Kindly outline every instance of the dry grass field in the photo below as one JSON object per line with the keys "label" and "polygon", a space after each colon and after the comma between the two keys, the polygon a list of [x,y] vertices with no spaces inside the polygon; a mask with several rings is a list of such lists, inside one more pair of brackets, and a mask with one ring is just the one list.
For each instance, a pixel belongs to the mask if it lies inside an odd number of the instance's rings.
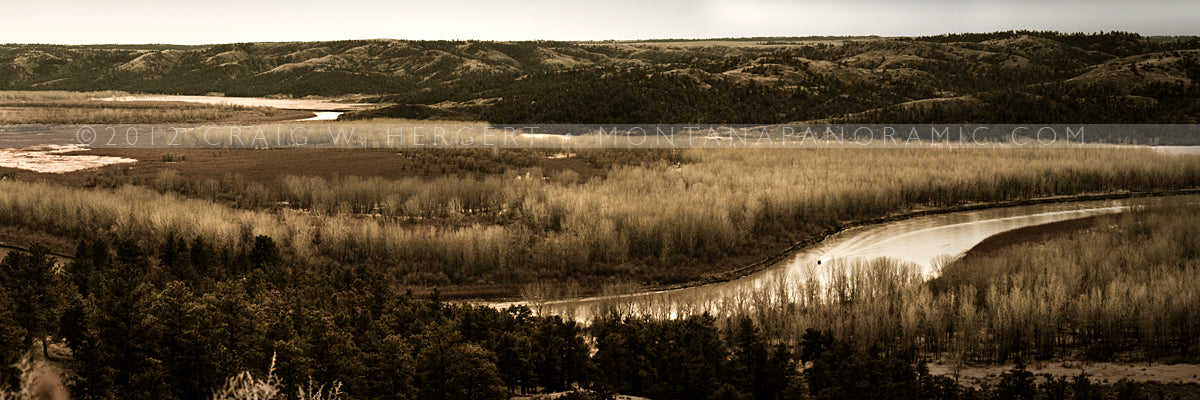
{"label": "dry grass field", "polygon": [[1110,193],[1200,186],[1200,160],[1135,149],[956,149],[692,150],[676,151],[586,150],[570,158],[553,158],[538,150],[458,150],[430,151],[336,150],[108,150],[93,153],[138,158],[138,163],[63,174],[8,171],[0,211],[6,224],[71,238],[94,230],[134,233],[151,247],[167,236],[196,237],[233,249],[245,246],[243,234],[267,234],[298,260],[319,256],[346,263],[382,266],[397,285],[420,288],[438,286],[465,296],[482,289],[488,296],[515,295],[521,284],[534,281],[579,282],[587,292],[626,279],[649,285],[669,285],[711,278],[753,262],[797,242],[847,222],[914,210],[984,202],[1086,193]]}
{"label": "dry grass field", "polygon": [[222,104],[201,104],[180,102],[137,101],[117,102],[100,100],[122,94],[117,92],[0,91],[0,124],[141,124],[164,123],[211,123],[234,122],[243,123],[293,120],[311,117],[313,113],[306,111]]}

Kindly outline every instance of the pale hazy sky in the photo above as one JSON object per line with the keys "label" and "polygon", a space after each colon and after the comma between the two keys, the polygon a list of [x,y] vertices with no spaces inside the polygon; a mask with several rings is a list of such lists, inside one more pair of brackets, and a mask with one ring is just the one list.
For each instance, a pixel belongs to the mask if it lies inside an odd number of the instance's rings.
{"label": "pale hazy sky", "polygon": [[1154,35],[1200,34],[1200,2],[1193,0],[1007,0],[792,0],[616,0],[587,2],[567,0],[447,0],[443,1],[351,0],[327,1],[304,0],[166,0],[48,0],[20,1],[6,0],[0,6],[0,43],[166,43],[189,44],[258,41],[298,41],[367,38],[520,40],[533,39],[585,40],[622,39],[834,35],[878,35],[895,36],[1022,29],[1077,31],[1125,30]]}

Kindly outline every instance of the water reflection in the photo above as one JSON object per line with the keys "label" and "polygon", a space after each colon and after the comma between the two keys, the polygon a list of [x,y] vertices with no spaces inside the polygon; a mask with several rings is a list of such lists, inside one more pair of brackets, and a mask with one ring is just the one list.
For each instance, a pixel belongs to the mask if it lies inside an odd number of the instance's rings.
{"label": "water reflection", "polygon": [[314,111],[314,116],[309,118],[300,119],[296,121],[333,121],[337,120],[339,116],[343,114],[343,112],[337,111]]}
{"label": "water reflection", "polygon": [[[935,275],[938,260],[960,255],[989,236],[1019,228],[1092,216],[1118,213],[1136,207],[1162,203],[1163,197],[1142,198],[1047,204],[999,208],[925,216],[882,224],[849,229],[794,254],[784,261],[757,273],[732,281],[681,289],[543,302],[529,305],[539,312],[558,315],[584,322],[598,313],[616,312],[622,315],[644,315],[660,318],[672,318],[697,313],[708,312],[719,315],[741,310],[792,304],[810,303],[830,294],[828,290],[850,275],[881,276],[918,283]],[[848,274],[855,268],[882,268],[876,271]],[[867,261],[886,257],[894,262],[872,264]],[[500,308],[525,302],[491,304]],[[831,260],[817,264],[823,257]]]}

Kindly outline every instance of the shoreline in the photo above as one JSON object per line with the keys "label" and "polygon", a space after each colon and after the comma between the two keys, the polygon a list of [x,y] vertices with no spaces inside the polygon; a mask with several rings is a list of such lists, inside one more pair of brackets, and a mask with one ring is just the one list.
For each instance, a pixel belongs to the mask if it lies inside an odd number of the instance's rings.
{"label": "shoreline", "polygon": [[[636,293],[624,294],[621,296],[678,290],[728,282],[760,272],[778,263],[797,252],[819,243],[834,235],[853,228],[886,223],[926,216],[958,212],[1032,205],[1148,197],[1157,197],[1200,194],[1200,187],[1149,191],[1135,191],[1054,196],[992,202],[973,203],[897,213],[886,216],[843,223],[800,241],[796,242],[757,261],[735,269],[683,283],[667,285],[644,286]],[[455,299],[465,303],[513,303],[525,301],[522,298],[507,297],[481,297]],[[577,298],[557,299],[552,301],[564,301],[596,298],[585,295]],[[432,292],[435,288],[431,287],[427,289]]]}
{"label": "shoreline", "polygon": [[[973,203],[897,213],[886,216],[846,222],[787,246],[756,261],[738,268],[677,284],[644,286],[637,293],[628,293],[621,296],[677,290],[730,282],[765,270],[799,251],[820,243],[832,236],[853,228],[881,224],[926,216],[989,209],[995,209],[1028,205],[1092,201],[1147,197],[1158,197],[1200,194],[1200,187],[1165,190],[1055,196],[993,202]],[[417,298],[433,298],[436,291],[443,300],[466,303],[485,304],[524,302],[522,298],[507,294],[495,296],[455,297],[453,287],[430,287],[420,288],[422,293],[413,295]],[[28,252],[28,248],[8,242],[0,242],[0,248],[16,251]],[[505,285],[490,286],[492,292],[511,292],[513,288],[519,291],[519,286]],[[597,294],[585,294],[580,297],[573,298],[555,299],[554,302],[595,298]],[[49,254],[64,260],[72,260],[73,256],[52,250]]]}

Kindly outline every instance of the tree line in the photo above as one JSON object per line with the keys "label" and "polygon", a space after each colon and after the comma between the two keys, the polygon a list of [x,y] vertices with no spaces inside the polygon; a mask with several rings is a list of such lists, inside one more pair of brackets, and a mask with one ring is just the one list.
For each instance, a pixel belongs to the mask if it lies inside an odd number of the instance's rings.
{"label": "tree line", "polygon": [[536,316],[526,307],[499,309],[410,298],[378,283],[365,268],[298,268],[280,260],[268,238],[259,237],[241,266],[211,265],[209,274],[193,275],[179,267],[206,256],[144,252],[127,240],[99,236],[82,241],[73,261],[60,263],[37,245],[28,253],[14,252],[0,262],[0,356],[0,390],[20,384],[20,371],[8,367],[33,348],[72,376],[67,388],[73,397],[85,399],[189,399],[230,398],[230,387],[264,376],[272,398],[312,398],[313,388],[337,387],[337,398],[388,399],[502,399],[518,394],[573,391],[567,398],[604,399],[618,393],[662,399],[1029,399],[1052,398],[1097,399],[1104,395],[1136,396],[1163,390],[1163,385],[1095,384],[1084,373],[1072,379],[1034,376],[1020,363],[994,386],[965,387],[946,376],[931,375],[922,363],[895,356],[860,338],[810,328],[795,345],[774,340],[748,315],[720,319],[706,314],[666,320],[608,314],[585,327],[558,317]]}

